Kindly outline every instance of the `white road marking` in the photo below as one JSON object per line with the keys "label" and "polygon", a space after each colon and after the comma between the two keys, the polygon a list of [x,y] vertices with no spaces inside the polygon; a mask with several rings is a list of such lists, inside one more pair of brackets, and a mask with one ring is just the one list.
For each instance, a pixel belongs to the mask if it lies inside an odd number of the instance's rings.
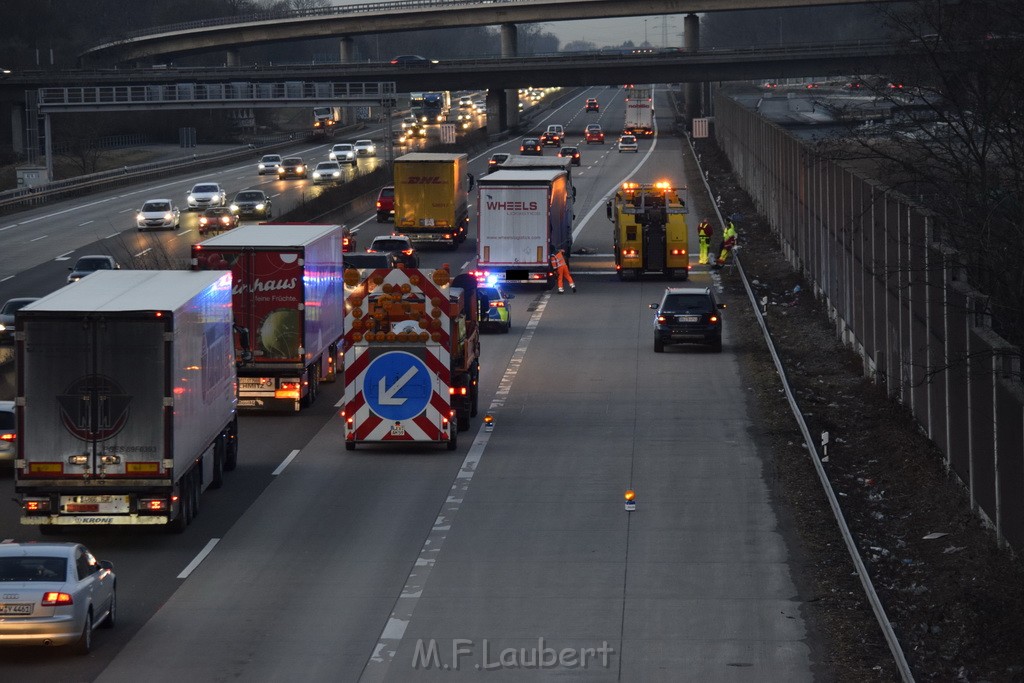
{"label": "white road marking", "polygon": [[119,236],[121,234],[117,232],[107,235],[105,239],[111,239]]}
{"label": "white road marking", "polygon": [[342,398],[338,400],[334,407],[336,408],[340,408],[344,406],[345,402],[345,398],[343,396]]}
{"label": "white road marking", "polygon": [[5,282],[15,277],[14,275],[10,275],[10,276],[5,277],[2,279],[0,279],[0,282]]}
{"label": "white road marking", "polygon": [[131,208],[130,208],[117,212],[120,214],[131,212],[136,210]]}
{"label": "white road marking", "polygon": [[70,255],[74,253],[74,250],[62,254],[55,258],[55,261],[64,261],[69,260],[70,256]]}
{"label": "white road marking", "polygon": [[150,247],[136,254],[135,253],[134,258],[138,258],[144,255],[153,249]]}
{"label": "white road marking", "polygon": [[299,453],[300,451],[298,449],[290,451],[290,453],[282,462],[272,473],[272,476],[276,476],[282,473],[285,469]]}
{"label": "white road marking", "polygon": [[32,239],[30,240],[31,242],[38,241],[42,239],[44,239],[48,237],[48,235],[44,235]]}
{"label": "white road marking", "polygon": [[90,224],[94,222],[93,220],[90,220],[79,224],[79,228],[80,227]]}
{"label": "white road marking", "polygon": [[[481,425],[452,485],[448,498],[426,539],[374,650],[359,679],[368,683],[384,680],[410,622],[419,599],[425,588],[431,572],[479,465],[492,432]],[[539,301],[511,358],[493,399],[486,413],[495,416],[497,425],[500,411],[504,406],[533,336],[551,295],[545,292]]]}
{"label": "white road marking", "polygon": [[193,231],[193,229],[186,229],[188,230],[184,230],[177,233],[175,233],[179,236],[187,234]]}
{"label": "white road marking", "polygon": [[0,228],[0,231],[5,231],[14,228],[21,224],[15,223],[17,224],[13,224]]}
{"label": "white road marking", "polygon": [[220,539],[218,538],[212,538],[206,545],[188,565],[182,571],[177,577],[180,579],[186,579],[205,559],[212,551]]}

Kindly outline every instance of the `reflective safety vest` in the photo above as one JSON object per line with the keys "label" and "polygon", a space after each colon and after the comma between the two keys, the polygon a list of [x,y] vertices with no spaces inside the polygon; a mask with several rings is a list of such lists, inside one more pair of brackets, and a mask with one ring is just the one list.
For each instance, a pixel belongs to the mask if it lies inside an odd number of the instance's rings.
{"label": "reflective safety vest", "polygon": [[567,265],[565,259],[561,253],[557,253],[551,256],[551,262],[552,268],[556,269],[556,270]]}
{"label": "reflective safety vest", "polygon": [[713,229],[711,225],[708,221],[701,221],[698,227],[698,235],[701,237],[711,237],[713,234]]}
{"label": "reflective safety vest", "polygon": [[737,232],[731,221],[730,221],[723,234],[723,245],[727,248],[731,248],[735,245],[737,237]]}

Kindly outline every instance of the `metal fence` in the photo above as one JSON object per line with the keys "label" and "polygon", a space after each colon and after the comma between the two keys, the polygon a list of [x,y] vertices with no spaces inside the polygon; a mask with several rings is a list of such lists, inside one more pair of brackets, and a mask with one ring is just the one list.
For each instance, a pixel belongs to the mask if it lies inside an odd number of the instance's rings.
{"label": "metal fence", "polygon": [[[899,195],[828,160],[817,157],[812,150],[781,128],[721,93],[716,98],[715,136],[719,145],[731,161],[737,177],[780,240],[784,254],[828,308],[840,339],[862,357],[866,370],[891,397],[906,406],[945,456],[945,463],[967,487],[973,507],[994,526],[1000,541],[1024,550],[1024,388],[1021,383],[1020,350],[992,332],[986,296],[970,287],[951,250],[939,242],[934,218]],[[899,457],[879,444],[880,454]]]}

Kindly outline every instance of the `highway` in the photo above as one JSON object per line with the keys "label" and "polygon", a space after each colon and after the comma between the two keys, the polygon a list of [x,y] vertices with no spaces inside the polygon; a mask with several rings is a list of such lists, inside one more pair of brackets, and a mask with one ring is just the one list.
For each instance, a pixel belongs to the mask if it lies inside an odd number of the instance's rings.
{"label": "highway", "polygon": [[[577,191],[575,249],[588,252],[571,258],[580,293],[514,289],[512,334],[486,334],[482,340],[481,406],[496,418],[490,433],[476,419],[455,453],[427,446],[401,450],[367,446],[346,453],[337,409],[342,385],[325,385],[315,406],[297,415],[242,416],[239,465],[220,490],[204,493],[200,515],[181,536],[145,530],[86,529],[74,534],[101,558],[113,561],[118,575],[119,621],[112,631],[97,631],[92,655],[83,659],[41,649],[5,650],[4,675],[11,680],[82,681],[278,680],[343,681],[519,680],[654,681],[811,681],[818,657],[801,616],[789,553],[764,474],[726,314],[723,354],[679,346],[653,353],[650,303],[658,301],[666,281],[619,282],[613,275],[610,225],[603,210],[605,197],[626,178],[699,187],[699,179],[683,177],[683,142],[667,134],[641,143],[638,154],[619,154],[610,134],[606,146],[581,144],[582,166],[572,171]],[[49,206],[14,216],[0,227],[6,257],[0,265],[0,297],[43,294],[61,285],[70,259],[85,253],[113,253],[126,263],[160,254],[158,263],[179,264],[195,236],[193,213],[178,232],[136,234],[131,214],[146,198],[164,196],[180,202],[196,180],[220,181],[230,194],[250,186],[269,190],[280,216],[311,183],[258,177],[253,163]],[[536,129],[559,122],[578,140],[587,123],[599,122],[613,134],[623,119],[621,90],[589,87],[534,122]],[[467,268],[475,255],[475,219],[468,240],[455,251],[423,251],[421,267]],[[30,539],[38,533],[18,526],[18,505],[11,501],[0,515],[0,538]],[[518,151],[518,137],[471,159],[471,170],[480,176],[491,152]],[[658,91],[655,104],[661,131],[673,128],[665,93]],[[390,230],[366,213],[359,244]],[[325,158],[329,145],[294,150],[311,161]],[[716,286],[712,274],[700,267],[692,272],[692,284]],[[623,511],[623,491],[637,491],[637,511]],[[583,113],[584,97],[598,97],[601,113]],[[15,499],[10,476],[0,480],[2,498]]]}

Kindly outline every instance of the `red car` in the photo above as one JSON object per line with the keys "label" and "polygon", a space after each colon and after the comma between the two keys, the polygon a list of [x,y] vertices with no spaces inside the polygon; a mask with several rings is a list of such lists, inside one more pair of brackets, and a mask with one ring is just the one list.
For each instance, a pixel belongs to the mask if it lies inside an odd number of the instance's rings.
{"label": "red car", "polygon": [[380,191],[376,203],[376,219],[378,223],[383,223],[394,218],[394,186],[385,186]]}
{"label": "red car", "polygon": [[592,143],[604,144],[605,140],[604,132],[599,124],[590,124],[586,127],[585,134],[585,140],[588,145]]}
{"label": "red car", "polygon": [[199,234],[205,234],[209,232],[219,232],[236,228],[239,224],[239,216],[231,211],[228,207],[209,208],[199,217],[198,228]]}

